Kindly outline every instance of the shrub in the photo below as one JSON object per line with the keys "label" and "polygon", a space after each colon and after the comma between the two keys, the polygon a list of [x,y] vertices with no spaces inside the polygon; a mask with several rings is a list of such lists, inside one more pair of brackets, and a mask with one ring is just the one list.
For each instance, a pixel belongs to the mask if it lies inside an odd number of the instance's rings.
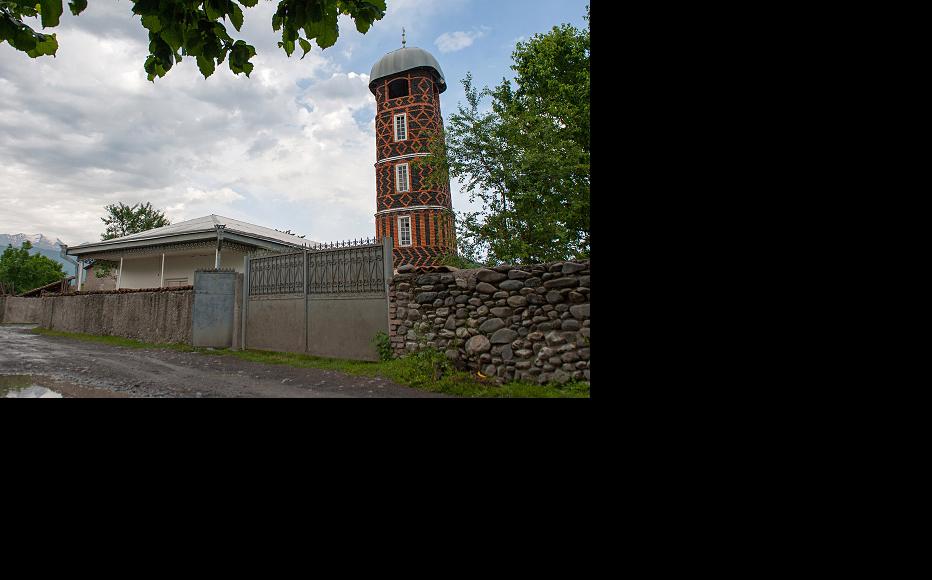
{"label": "shrub", "polygon": [[393,349],[392,349],[389,337],[385,332],[379,331],[375,336],[372,341],[378,352],[380,361],[386,362],[393,359]]}

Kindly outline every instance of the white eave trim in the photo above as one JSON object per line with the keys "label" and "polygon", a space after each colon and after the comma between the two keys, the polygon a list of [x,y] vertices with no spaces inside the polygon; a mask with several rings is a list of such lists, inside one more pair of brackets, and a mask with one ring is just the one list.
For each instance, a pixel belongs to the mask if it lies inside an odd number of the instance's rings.
{"label": "white eave trim", "polygon": [[[132,248],[156,246],[205,240],[215,240],[217,236],[215,228],[180,234],[171,234],[153,237],[121,241],[110,241],[71,247],[67,248],[67,254],[77,256]],[[300,248],[304,246],[254,234],[245,233],[229,229],[225,229],[223,238],[261,248],[273,250],[293,247]]]}

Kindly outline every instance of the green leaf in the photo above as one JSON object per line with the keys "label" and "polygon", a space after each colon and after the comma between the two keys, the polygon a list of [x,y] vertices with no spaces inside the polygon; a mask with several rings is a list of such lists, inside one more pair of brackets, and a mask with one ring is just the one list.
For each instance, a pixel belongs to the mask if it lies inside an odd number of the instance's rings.
{"label": "green leaf", "polygon": [[35,48],[27,51],[27,55],[33,58],[46,55],[53,55],[57,52],[58,46],[57,40],[55,34],[45,35],[37,34]]}
{"label": "green leaf", "polygon": [[207,58],[203,56],[197,56],[196,61],[200,71],[205,78],[211,76],[215,70],[215,64],[213,58]]}
{"label": "green leaf", "polygon": [[161,22],[158,15],[147,15],[143,16],[141,20],[144,27],[153,33],[157,33],[161,31],[162,27]]}
{"label": "green leaf", "polygon": [[41,20],[43,28],[59,26],[60,18],[63,11],[62,0],[40,0],[41,12]]}
{"label": "green leaf", "polygon": [[[245,23],[245,8],[257,7],[259,0],[131,0],[131,12],[140,17],[141,26],[148,31],[150,44],[144,68],[150,80],[164,75],[185,57],[203,57],[197,65],[203,74],[211,74],[210,60],[214,69],[227,58],[235,74],[244,73],[248,76],[254,67],[250,60],[255,54],[255,49],[243,41],[232,38],[224,22],[228,17],[235,31],[241,31]],[[300,44],[303,60],[316,42],[321,49],[333,46],[339,38],[338,17],[342,13],[354,19],[358,30],[365,32],[385,15],[386,0],[277,0],[278,7],[272,16],[272,28],[281,34],[279,45],[290,57]],[[0,43],[7,42],[15,49],[33,57],[57,54],[58,44],[54,35],[42,35],[23,22],[23,18],[39,18],[43,28],[59,26],[65,0],[0,0]],[[87,10],[88,0],[66,0],[72,15],[78,15]]]}
{"label": "green leaf", "polygon": [[211,0],[206,0],[203,5],[207,15],[207,18],[211,20],[216,20],[224,15],[220,10],[219,11]]}
{"label": "green leaf", "polygon": [[173,51],[178,51],[182,46],[182,39],[176,27],[169,27],[161,30],[160,33],[161,38],[171,47]]}
{"label": "green leaf", "polygon": [[243,23],[244,16],[242,11],[239,6],[234,3],[232,5],[232,11],[230,14],[231,21],[238,32],[240,30]]}
{"label": "green leaf", "polygon": [[247,61],[256,54],[255,48],[241,40],[237,40],[233,45],[229,55],[229,65],[231,70],[234,74],[238,74],[242,72],[248,77],[255,66]]}
{"label": "green leaf", "polygon": [[303,60],[307,53],[311,50],[312,46],[310,42],[303,38],[299,38],[298,41],[303,50],[303,53],[301,59]]}
{"label": "green leaf", "polygon": [[76,16],[83,12],[87,7],[87,0],[74,0],[69,3],[69,8],[72,14]]}

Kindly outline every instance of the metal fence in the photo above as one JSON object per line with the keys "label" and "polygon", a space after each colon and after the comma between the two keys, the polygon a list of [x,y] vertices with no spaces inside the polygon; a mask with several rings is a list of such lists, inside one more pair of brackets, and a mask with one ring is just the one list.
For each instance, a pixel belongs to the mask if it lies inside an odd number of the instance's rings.
{"label": "metal fence", "polygon": [[249,260],[248,269],[248,287],[250,296],[264,295],[301,294],[304,290],[305,269],[302,262],[306,252],[295,253],[253,258]]}
{"label": "metal fence", "polygon": [[317,245],[298,252],[268,255],[255,255],[247,259],[247,280],[248,296],[269,296],[295,294],[318,295],[343,295],[384,294],[386,290],[386,278],[391,275],[392,238],[386,238],[382,240],[368,239]]}

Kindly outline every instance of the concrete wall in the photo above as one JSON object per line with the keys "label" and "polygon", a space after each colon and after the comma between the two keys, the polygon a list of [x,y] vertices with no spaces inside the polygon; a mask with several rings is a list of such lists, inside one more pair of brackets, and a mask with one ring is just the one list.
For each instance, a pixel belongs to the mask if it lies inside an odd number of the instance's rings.
{"label": "concrete wall", "polygon": [[40,326],[61,331],[101,335],[117,336],[155,343],[178,343],[191,344],[192,324],[193,292],[189,290],[176,292],[149,292],[49,297],[39,298],[43,303]]}
{"label": "concrete wall", "polygon": [[328,299],[309,299],[308,304],[308,343],[307,354],[331,358],[379,361],[378,352],[372,342],[373,338],[380,331],[388,334],[388,315],[387,302],[384,297],[374,298]]}
{"label": "concrete wall", "polygon": [[42,316],[43,306],[40,298],[25,298],[10,296],[6,296],[4,302],[4,307],[0,312],[0,323],[13,324],[18,324],[39,323]]}
{"label": "concrete wall", "polygon": [[245,348],[249,349],[299,353],[305,353],[304,300],[302,296],[296,297],[254,297],[248,301],[246,314],[247,318]]}
{"label": "concrete wall", "polygon": [[194,304],[192,330],[192,344],[197,347],[229,348],[238,343],[234,336],[240,329],[236,325],[239,318],[235,312],[238,308],[237,298],[240,294],[244,276],[233,271],[196,271],[194,275]]}
{"label": "concrete wall", "polygon": [[130,338],[155,343],[191,343],[191,312],[194,302],[194,293],[188,290],[179,292],[137,292],[125,294],[96,294],[69,296],[49,296],[42,298],[26,298],[6,297],[3,301],[3,308],[0,312],[0,322],[11,324],[25,324],[30,323],[54,330]]}
{"label": "concrete wall", "polygon": [[173,292],[146,292],[115,294],[78,295],[35,298],[6,297],[0,316],[0,323],[34,323],[49,329],[88,334],[118,336],[156,343],[191,343],[192,325],[193,291],[188,290]]}
{"label": "concrete wall", "polygon": [[[323,357],[356,360],[378,360],[378,353],[372,341],[378,331],[388,333],[388,317],[387,302],[384,297],[337,299],[308,299],[305,319],[303,296],[282,297],[254,297],[247,302],[246,349],[300,353]],[[307,344],[305,344],[305,320],[307,320]]]}

